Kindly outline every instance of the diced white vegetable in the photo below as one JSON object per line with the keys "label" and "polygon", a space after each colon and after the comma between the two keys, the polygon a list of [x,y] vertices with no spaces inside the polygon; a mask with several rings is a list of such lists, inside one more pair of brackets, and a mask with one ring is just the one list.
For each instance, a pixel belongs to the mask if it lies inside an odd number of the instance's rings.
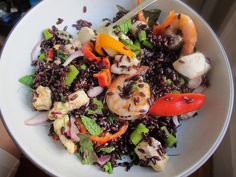
{"label": "diced white vegetable", "polygon": [[95,97],[99,95],[103,92],[104,88],[99,86],[95,87],[94,87],[90,89],[89,89],[87,93],[90,98],[91,98]]}
{"label": "diced white vegetable", "polygon": [[77,39],[83,44],[84,44],[88,42],[92,39],[95,38],[95,34],[93,30],[91,28],[87,27],[82,27],[80,31],[79,32]]}
{"label": "diced white vegetable", "polygon": [[182,114],[181,117],[183,119],[188,119],[193,117],[197,112],[198,111],[191,111],[193,112],[189,112],[185,114]]}
{"label": "diced white vegetable", "polygon": [[51,95],[51,91],[49,87],[47,87],[39,86],[33,93],[33,103],[32,103],[34,108],[37,110],[50,110],[50,109],[52,105]]}
{"label": "diced white vegetable", "polygon": [[67,116],[64,116],[64,117],[60,119],[56,119],[53,123],[54,130],[57,135],[58,135],[60,140],[64,146],[65,146],[69,153],[73,154],[73,152],[74,154],[76,150],[76,146],[75,144],[72,140],[68,139],[63,135],[61,133],[61,129],[64,128],[64,131],[67,132],[69,131],[69,116],[65,115]]}
{"label": "diced white vegetable", "polygon": [[134,33],[134,36],[139,29],[139,26],[142,25],[146,25],[146,23],[142,21],[137,21],[131,25],[131,31],[133,35]]}
{"label": "diced white vegetable", "polygon": [[70,107],[68,103],[57,102],[54,102],[53,107],[49,112],[48,114],[48,118],[51,120],[55,120],[54,119],[65,117],[64,116],[69,113]]}
{"label": "diced white vegetable", "polygon": [[117,55],[116,54],[115,59],[111,67],[111,72],[117,74],[132,74],[136,72],[137,72],[136,67],[137,66],[138,66],[140,62],[137,58],[133,58],[131,59],[124,55]]}
{"label": "diced white vegetable", "polygon": [[192,79],[203,76],[205,74],[209,71],[210,67],[210,65],[207,61],[205,56],[201,53],[199,52],[198,52],[185,56],[182,57],[173,63],[173,67],[176,68],[174,69],[184,76],[190,79]]}
{"label": "diced white vegetable", "polygon": [[[152,167],[155,171],[159,172],[164,170],[167,162],[168,161],[168,157],[166,153],[161,154],[157,152],[162,152],[159,150],[158,149],[162,148],[161,143],[157,140],[153,138],[151,138],[151,145],[150,145],[146,142],[143,141],[137,145],[135,149],[135,153],[138,155],[139,159],[144,160],[146,161],[148,157],[149,159],[152,158],[154,159],[149,161],[148,165]],[[152,162],[155,161],[155,163]]]}

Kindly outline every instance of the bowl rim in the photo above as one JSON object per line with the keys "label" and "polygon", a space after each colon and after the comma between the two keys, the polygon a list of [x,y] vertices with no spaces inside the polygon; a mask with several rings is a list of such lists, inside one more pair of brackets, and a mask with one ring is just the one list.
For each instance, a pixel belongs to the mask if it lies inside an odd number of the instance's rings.
{"label": "bowl rim", "polygon": [[[193,14],[206,26],[207,30],[211,33],[213,37],[216,41],[222,53],[226,66],[229,79],[230,87],[229,86],[230,91],[229,106],[227,111],[226,120],[225,120],[223,128],[215,141],[204,155],[193,165],[178,175],[179,176],[188,176],[190,175],[202,166],[212,155],[216,150],[222,141],[228,128],[231,118],[233,110],[234,100],[234,81],[231,68],[230,65],[229,60],[226,53],[224,48],[219,39],[213,30],[207,22],[191,7],[185,3],[180,0],[174,0],[178,3],[185,8],[189,9],[189,11]],[[21,143],[16,140],[13,134],[12,134],[5,121],[4,115],[1,110],[1,104],[0,107],[0,117],[2,121],[5,128],[15,144],[19,147],[21,151],[30,161],[47,174],[51,176],[61,176],[57,172],[53,170],[48,168],[47,166],[40,162],[35,159],[32,154],[27,153],[25,149],[21,145]],[[10,31],[0,52],[0,63],[1,65],[2,55],[4,50],[6,46],[7,42],[18,25],[24,18],[27,15],[35,9],[42,4],[46,2],[47,1],[40,1],[40,2],[26,12],[24,16],[23,15]]]}

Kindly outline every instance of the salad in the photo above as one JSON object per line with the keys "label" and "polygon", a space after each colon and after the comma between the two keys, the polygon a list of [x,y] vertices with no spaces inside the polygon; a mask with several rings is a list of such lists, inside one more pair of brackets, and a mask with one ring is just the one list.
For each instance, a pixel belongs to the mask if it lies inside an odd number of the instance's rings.
{"label": "salad", "polygon": [[[92,23],[81,19],[73,26],[77,28],[78,32],[77,36],[73,36],[65,29],[61,30],[56,26],[62,23],[63,19],[59,18],[57,24],[43,31],[43,38],[34,48],[32,52],[32,64],[35,73],[21,77],[20,82],[31,88],[32,92],[32,106],[37,111],[48,111],[48,116],[39,120],[31,119],[24,122],[29,125],[45,123],[49,125],[49,136],[55,141],[60,141],[68,152],[77,156],[81,163],[98,165],[104,172],[112,173],[114,167],[123,166],[128,170],[134,165],[149,167],[158,172],[164,170],[169,158],[167,148],[173,148],[177,146],[177,129],[183,121],[196,115],[198,110],[204,106],[205,95],[201,93],[209,84],[206,73],[211,69],[210,60],[196,48],[197,38],[197,31],[194,23],[188,15],[177,12],[171,11],[163,22],[158,19],[161,12],[159,9],[143,10],[131,19],[122,22],[109,30],[108,26],[116,21],[128,12],[125,8],[118,6],[118,14],[112,19],[104,19],[106,25],[95,30],[91,29]],[[124,155],[129,157],[124,161]]]}

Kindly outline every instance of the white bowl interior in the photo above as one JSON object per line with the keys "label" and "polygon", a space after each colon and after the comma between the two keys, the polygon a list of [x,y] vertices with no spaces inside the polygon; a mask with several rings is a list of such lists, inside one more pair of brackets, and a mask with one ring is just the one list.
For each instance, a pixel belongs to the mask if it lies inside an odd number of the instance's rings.
{"label": "white bowl interior", "polygon": [[[111,176],[100,171],[94,166],[83,166],[77,158],[73,155],[69,155],[60,143],[55,143],[48,136],[48,127],[42,126],[32,127],[24,125],[24,120],[38,114],[31,109],[31,96],[28,89],[21,85],[18,81],[19,77],[32,72],[30,54],[33,47],[40,39],[42,30],[53,25],[59,16],[65,20],[61,27],[68,25],[68,30],[73,33],[76,31],[70,26],[79,19],[85,19],[93,22],[93,28],[97,27],[105,17],[114,17],[116,10],[116,3],[128,8],[135,7],[134,0],[101,0],[97,1],[79,0],[59,0],[55,1],[45,0],[30,11],[19,23],[9,37],[2,53],[0,64],[0,105],[5,124],[7,126],[10,133],[21,148],[33,161],[48,172],[57,176],[65,176],[69,177],[76,176]],[[169,11],[173,9],[177,12],[185,13],[192,17],[197,26],[198,36],[198,49],[212,59],[213,67],[210,76],[211,87],[205,92],[207,96],[204,108],[200,111],[198,116],[185,122],[178,130],[178,147],[169,151],[168,154],[180,154],[180,156],[171,156],[165,172],[156,173],[147,168],[137,167],[132,167],[128,174],[123,168],[115,168],[113,176],[134,176],[138,177],[169,176],[185,176],[191,173],[207,160],[214,151],[222,139],[228,125],[230,119],[233,103],[233,84],[230,67],[224,51],[221,45],[212,31],[200,17],[192,10],[181,2],[172,0],[160,0],[150,8],[159,8],[163,11],[163,15],[167,15]],[[84,4],[87,8],[87,13],[83,13],[83,8]]]}

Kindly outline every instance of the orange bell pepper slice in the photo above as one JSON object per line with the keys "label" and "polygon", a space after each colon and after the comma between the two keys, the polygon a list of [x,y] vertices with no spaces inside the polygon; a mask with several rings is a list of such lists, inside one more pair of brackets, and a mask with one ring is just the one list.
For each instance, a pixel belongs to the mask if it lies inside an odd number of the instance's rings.
{"label": "orange bell pepper slice", "polygon": [[122,135],[127,131],[129,125],[128,122],[124,122],[126,123],[114,134],[107,133],[103,136],[102,137],[96,136],[92,136],[90,137],[91,141],[95,142],[101,145],[102,145],[114,139],[116,139],[120,137]]}
{"label": "orange bell pepper slice", "polygon": [[168,16],[164,21],[162,24],[156,25],[153,27],[153,33],[157,35],[158,34],[162,34],[166,28],[174,22],[175,19],[176,21],[177,17],[177,16],[174,11],[170,11],[169,15]]}
{"label": "orange bell pepper slice", "polygon": [[112,78],[110,69],[104,69],[98,73],[93,75],[93,77],[98,79],[99,86],[103,87],[107,87],[111,84]]}
{"label": "orange bell pepper slice", "polygon": [[101,61],[101,58],[96,56],[93,52],[92,52],[94,48],[94,44],[92,42],[88,42],[82,47],[81,51],[84,55],[84,56],[90,60],[91,61],[95,61],[93,62],[97,63]]}
{"label": "orange bell pepper slice", "polygon": [[135,57],[135,53],[130,50],[129,48],[119,41],[110,36],[106,34],[99,34],[96,39],[95,48],[96,52],[101,55],[104,56],[105,54],[103,50],[104,48],[108,48],[114,50],[119,53],[127,56],[131,58]]}

